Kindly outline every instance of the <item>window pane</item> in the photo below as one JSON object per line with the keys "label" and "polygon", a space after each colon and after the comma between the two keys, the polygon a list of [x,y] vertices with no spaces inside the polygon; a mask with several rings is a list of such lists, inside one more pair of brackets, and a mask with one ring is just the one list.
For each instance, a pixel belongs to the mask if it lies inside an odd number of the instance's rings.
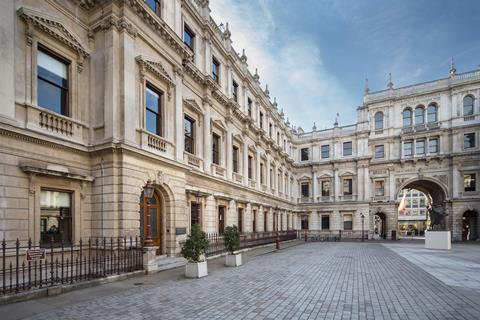
{"label": "window pane", "polygon": [[407,109],[403,111],[403,126],[408,126],[412,124],[412,111],[409,109]]}
{"label": "window pane", "polygon": [[41,190],[40,199],[40,204],[41,214],[40,218],[41,240],[42,243],[59,242],[71,242],[72,229],[71,206],[71,193],[65,192],[46,190]]}
{"label": "window pane", "polygon": [[404,145],[404,155],[407,156],[411,156],[412,154],[412,142],[405,142]]}
{"label": "window pane", "polygon": [[43,79],[38,79],[37,85],[38,95],[37,99],[38,101],[38,105],[42,107],[57,113],[65,115],[65,112],[62,112],[62,106],[66,106],[67,98],[67,92],[63,90],[59,87],[51,84],[51,83],[41,80]]}
{"label": "window pane", "polygon": [[159,103],[160,99],[160,94],[148,87],[146,89],[146,104],[147,108],[154,112],[159,113],[160,107]]}
{"label": "window pane", "polygon": [[384,146],[382,145],[378,146],[375,146],[375,158],[383,158],[384,156]]}
{"label": "window pane", "polygon": [[344,142],[343,145],[343,155],[346,156],[352,155],[352,142]]}
{"label": "window pane", "polygon": [[42,107],[63,115],[67,115],[68,97],[68,65],[64,62],[44,52],[39,48],[37,56],[37,71],[38,75],[37,88],[37,104]]}
{"label": "window pane", "polygon": [[429,123],[432,122],[437,122],[437,107],[434,105],[430,105],[427,110],[427,120]]}
{"label": "window pane", "polygon": [[417,107],[415,110],[415,124],[423,124],[424,122],[424,111],[423,107]]}
{"label": "window pane", "polygon": [[475,147],[475,133],[469,133],[464,135],[464,148],[471,148]]}
{"label": "window pane", "polygon": [[343,194],[346,195],[352,195],[352,179],[344,179],[343,182]]}
{"label": "window pane", "polygon": [[[52,79],[57,85],[62,85],[62,79],[67,79],[68,69],[67,65],[63,62],[40,50],[39,49],[37,57],[37,62],[38,66],[41,70],[49,73],[53,77]],[[61,81],[57,83],[57,80]]]}
{"label": "window pane", "polygon": [[463,115],[472,115],[474,112],[473,104],[474,100],[473,97],[469,96],[466,96],[463,101]]}
{"label": "window pane", "polygon": [[147,109],[146,116],[146,130],[154,134],[159,135],[160,135],[160,120],[159,116],[155,113]]}
{"label": "window pane", "polygon": [[425,141],[423,140],[417,140],[416,143],[416,154],[424,154],[425,152]]}
{"label": "window pane", "polygon": [[466,192],[471,191],[476,191],[476,174],[467,174],[465,175],[464,176],[464,189]]}
{"label": "window pane", "polygon": [[429,152],[432,153],[437,153],[438,151],[438,139],[434,138],[436,139],[430,139],[429,142]]}
{"label": "window pane", "polygon": [[330,182],[328,181],[322,181],[322,196],[329,196],[330,194]]}
{"label": "window pane", "polygon": [[307,148],[302,148],[301,151],[301,161],[304,161],[309,160],[309,149]]}
{"label": "window pane", "polygon": [[329,145],[322,145],[321,148],[321,154],[322,158],[329,158]]}
{"label": "window pane", "polygon": [[383,113],[381,112],[377,112],[375,115],[375,129],[382,129],[383,127]]}

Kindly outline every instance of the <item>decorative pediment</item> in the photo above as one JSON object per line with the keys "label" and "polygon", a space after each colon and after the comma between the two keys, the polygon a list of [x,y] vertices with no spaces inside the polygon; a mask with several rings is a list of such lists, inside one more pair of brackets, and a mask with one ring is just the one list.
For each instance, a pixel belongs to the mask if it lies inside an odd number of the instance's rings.
{"label": "decorative pediment", "polygon": [[172,78],[165,69],[160,61],[140,55],[135,58],[138,64],[143,68],[149,71],[159,78],[166,82],[170,86],[175,87],[175,83],[172,79]]}
{"label": "decorative pediment", "polygon": [[233,135],[233,139],[234,139],[242,143],[244,143],[244,139],[242,135],[243,134],[235,134]]}
{"label": "decorative pediment", "polygon": [[225,123],[220,119],[216,118],[217,119],[213,118],[211,120],[211,124],[218,127],[224,131],[226,132],[227,131],[227,127]]}
{"label": "decorative pediment", "polygon": [[330,179],[334,176],[333,175],[326,173],[321,174],[319,177],[318,175],[318,179]]}
{"label": "decorative pediment", "polygon": [[354,172],[346,170],[347,171],[345,171],[338,175],[341,177],[348,176],[352,176],[356,175]]}
{"label": "decorative pediment", "polygon": [[42,31],[71,48],[79,54],[79,66],[83,66],[83,59],[89,57],[89,53],[85,47],[74,33],[67,28],[62,22],[55,18],[33,10],[22,7],[17,12],[18,16],[24,21],[27,26],[26,31],[27,43],[31,46],[33,34],[32,27]]}
{"label": "decorative pediment", "polygon": [[184,105],[193,110],[199,114],[203,114],[203,108],[193,99],[184,99],[183,102]]}
{"label": "decorative pediment", "polygon": [[308,180],[309,181],[311,180],[311,176],[310,176],[306,174],[303,174],[296,180],[300,181],[304,181]]}

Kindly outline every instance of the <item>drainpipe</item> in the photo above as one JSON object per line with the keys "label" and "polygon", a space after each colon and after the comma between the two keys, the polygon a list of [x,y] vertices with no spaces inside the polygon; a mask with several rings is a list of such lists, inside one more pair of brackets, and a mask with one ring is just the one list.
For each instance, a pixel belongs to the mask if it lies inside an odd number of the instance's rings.
{"label": "drainpipe", "polygon": [[101,231],[102,239],[104,236],[104,171],[103,158],[102,156],[100,164],[101,172],[102,183],[101,190]]}

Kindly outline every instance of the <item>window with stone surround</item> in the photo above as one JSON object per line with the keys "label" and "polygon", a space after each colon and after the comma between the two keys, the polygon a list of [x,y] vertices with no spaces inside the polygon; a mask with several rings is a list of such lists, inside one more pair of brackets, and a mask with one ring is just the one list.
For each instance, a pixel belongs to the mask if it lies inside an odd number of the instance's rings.
{"label": "window with stone surround", "polygon": [[379,130],[383,129],[384,125],[384,118],[383,113],[379,111],[380,112],[376,112],[374,118],[375,126],[375,130]]}
{"label": "window with stone surround", "polygon": [[309,215],[302,215],[301,218],[301,229],[303,230],[307,230],[309,229],[308,216]]}
{"label": "window with stone surround", "polygon": [[309,190],[309,186],[310,186],[308,182],[302,182],[301,185],[301,194],[302,198],[309,198],[310,195]]}
{"label": "window with stone surround", "polygon": [[403,144],[403,155],[406,156],[412,156],[413,154],[413,141],[411,140],[407,141],[406,140]]}
{"label": "window with stone surround", "polygon": [[343,143],[343,156],[351,156],[353,153],[353,145],[351,141],[348,141]]}
{"label": "window with stone surround", "polygon": [[429,152],[430,154],[434,154],[439,152],[439,138],[429,138]]}
{"label": "window with stone surround", "polygon": [[69,97],[68,69],[69,62],[53,53],[49,50],[39,46],[37,53],[37,102],[38,106],[42,107],[54,112],[65,116],[69,116],[69,104],[68,106]]}
{"label": "window with stone surround", "polygon": [[374,184],[375,196],[384,196],[385,194],[385,181],[383,180],[375,180]]}
{"label": "window with stone surround", "polygon": [[412,112],[411,108],[407,108],[402,111],[403,120],[403,126],[411,126],[412,124]]}
{"label": "window with stone surround", "polygon": [[190,27],[186,24],[184,24],[184,42],[193,52],[194,50],[194,46],[195,34]]}
{"label": "window with stone surround", "polygon": [[344,178],[343,181],[343,195],[352,195],[353,193],[353,179],[349,178]]}
{"label": "window with stone surround", "polygon": [[191,154],[195,154],[195,121],[191,118],[189,116],[185,116],[184,119],[184,147],[185,151]]}
{"label": "window with stone surround", "polygon": [[249,155],[248,156],[248,178],[251,179],[253,178],[253,156]]}
{"label": "window with stone surround", "polygon": [[416,125],[423,124],[424,122],[424,117],[425,111],[424,107],[420,105],[415,108],[415,123]]}
{"label": "window with stone surround", "polygon": [[152,11],[154,11],[157,16],[161,17],[161,1],[159,0],[144,0],[145,3],[149,6]]}
{"label": "window with stone surround", "polygon": [[417,140],[415,141],[416,155],[424,155],[425,153],[425,140]]}
{"label": "window with stone surround", "polygon": [[253,103],[251,99],[249,98],[247,98],[247,112],[249,117],[251,118],[252,116],[252,107]]}
{"label": "window with stone surround", "polygon": [[217,165],[220,165],[220,136],[215,133],[213,133],[212,136],[212,162]]}
{"label": "window with stone surround", "polygon": [[239,155],[239,149],[237,146],[233,146],[232,151],[232,156],[233,168],[233,172],[238,173],[239,169],[239,161],[238,163]]}
{"label": "window with stone surround", "polygon": [[159,136],[163,136],[163,128],[162,117],[163,109],[162,111],[163,96],[163,92],[159,90],[149,83],[147,82],[145,91],[146,111],[146,130],[149,132]]}
{"label": "window with stone surround", "polygon": [[238,96],[239,86],[235,80],[232,80],[232,93],[233,99],[236,101],[234,102],[238,102]]}
{"label": "window with stone surround", "polygon": [[464,149],[473,148],[475,147],[475,133],[466,133],[468,134],[464,134]]}
{"label": "window with stone surround", "polygon": [[220,64],[216,58],[214,57],[212,57],[212,77],[215,82],[218,83],[220,82],[219,76],[220,72]]}
{"label": "window with stone surround", "polygon": [[322,181],[321,182],[321,193],[323,197],[327,197],[330,196],[330,190],[331,182],[328,180],[324,180]]}
{"label": "window with stone surround", "polygon": [[433,123],[438,121],[438,108],[436,104],[434,103],[432,103],[428,106],[427,111],[427,122],[429,123]]}
{"label": "window with stone surround", "polygon": [[237,226],[240,233],[243,233],[243,215],[244,211],[243,208],[238,208],[237,213],[238,211],[238,226]]}
{"label": "window with stone surround", "polygon": [[384,145],[379,145],[375,146],[375,159],[380,159],[384,158],[385,155],[384,150]]}
{"label": "window with stone surround", "polygon": [[321,148],[321,158],[324,159],[329,158],[329,156],[330,146],[328,145],[322,145]]}
{"label": "window with stone surround", "polygon": [[330,228],[330,216],[328,215],[322,215],[321,218],[321,229],[324,230],[329,230]]}
{"label": "window with stone surround", "polygon": [[474,98],[472,95],[468,95],[464,97],[463,102],[463,114],[464,116],[473,115],[474,113]]}
{"label": "window with stone surround", "polygon": [[301,151],[301,161],[308,161],[309,159],[309,148],[302,148]]}
{"label": "window with stone surround", "polygon": [[467,192],[475,192],[476,190],[476,174],[474,173],[467,173],[469,174],[464,174],[464,191]]}
{"label": "window with stone surround", "polygon": [[71,243],[72,239],[72,193],[68,191],[44,189],[41,189],[40,198],[40,219],[41,245],[50,245],[50,243],[58,244],[61,243]]}
{"label": "window with stone surround", "polygon": [[352,214],[344,214],[343,217],[343,229],[346,230],[351,230],[353,229],[353,225]]}

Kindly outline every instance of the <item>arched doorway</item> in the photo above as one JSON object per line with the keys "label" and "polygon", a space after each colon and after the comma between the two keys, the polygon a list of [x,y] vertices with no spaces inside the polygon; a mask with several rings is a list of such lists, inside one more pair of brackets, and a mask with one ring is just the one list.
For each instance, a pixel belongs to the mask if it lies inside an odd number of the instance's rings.
{"label": "arched doorway", "polygon": [[140,199],[140,234],[143,240],[146,238],[147,232],[147,205],[150,212],[150,216],[151,234],[152,240],[155,246],[158,246],[157,254],[161,254],[162,246],[162,204],[161,199],[157,192],[154,192],[149,204],[147,203],[147,199],[142,192]]}
{"label": "arched doorway", "polygon": [[472,210],[468,210],[463,214],[462,221],[462,239],[463,241],[476,240],[478,239],[478,215],[476,211]]}
{"label": "arched doorway", "polygon": [[434,227],[443,230],[449,230],[449,220],[446,214],[448,213],[447,202],[447,195],[446,188],[440,183],[429,178],[423,178],[418,180],[409,181],[399,188],[398,198],[400,201],[399,207],[402,202],[401,199],[405,199],[402,210],[398,210],[398,228],[400,236],[424,236],[425,230],[432,228],[428,211],[430,207],[445,214],[442,224]]}
{"label": "arched doorway", "polygon": [[378,239],[383,238],[381,239],[386,239],[387,231],[386,233],[387,228],[386,221],[386,215],[382,212],[376,212],[374,216],[374,239]]}

